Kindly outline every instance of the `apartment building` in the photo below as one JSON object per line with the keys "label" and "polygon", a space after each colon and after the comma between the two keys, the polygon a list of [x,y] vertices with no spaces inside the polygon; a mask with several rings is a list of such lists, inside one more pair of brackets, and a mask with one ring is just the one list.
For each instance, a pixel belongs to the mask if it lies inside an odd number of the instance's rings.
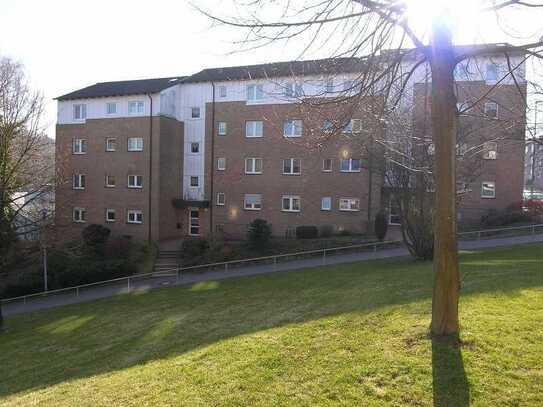
{"label": "apartment building", "polygon": [[[107,225],[114,233],[155,240],[215,234],[229,238],[245,237],[248,223],[257,218],[268,219],[276,236],[290,235],[298,225],[312,225],[356,232],[369,231],[375,212],[390,205],[383,195],[383,176],[371,172],[365,153],[369,136],[381,137],[387,129],[368,112],[380,103],[376,98],[350,103],[322,103],[319,108],[307,109],[307,100],[333,100],[339,94],[349,94],[362,68],[361,60],[347,58],[334,60],[300,61],[204,70],[192,76],[133,81],[99,83],[58,98],[57,149],[57,168],[64,176],[57,188],[57,224],[66,227],[66,236],[78,234],[86,224],[97,223]],[[517,158],[515,150],[505,150],[498,141],[498,151],[490,174],[473,187],[474,205],[482,213],[489,207],[503,208],[508,201],[517,199],[516,171],[523,172],[522,152]],[[473,72],[465,81],[467,85],[483,88],[491,85],[486,72]],[[413,76],[405,103],[416,103],[417,87],[423,80],[422,74]],[[477,65],[499,66],[505,62],[498,58],[490,62],[477,61]],[[496,99],[500,114],[511,101]],[[515,86],[511,81],[504,81],[496,91]],[[341,122],[341,131],[330,131]],[[518,132],[524,126],[520,116]],[[509,173],[500,175],[503,167]]]}

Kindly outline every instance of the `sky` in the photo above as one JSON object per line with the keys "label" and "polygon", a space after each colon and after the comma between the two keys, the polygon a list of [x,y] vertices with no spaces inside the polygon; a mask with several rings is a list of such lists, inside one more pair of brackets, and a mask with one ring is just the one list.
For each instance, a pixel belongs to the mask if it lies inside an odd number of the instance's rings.
{"label": "sky", "polygon": [[[0,0],[0,55],[9,57],[23,64],[33,87],[43,93],[46,101],[46,113],[44,121],[49,136],[54,138],[54,125],[56,118],[56,103],[53,98],[98,82],[194,74],[204,68],[251,64],[296,59],[300,53],[300,43],[278,44],[253,51],[233,52],[240,48],[232,42],[241,38],[241,32],[233,28],[212,27],[211,21],[200,13],[186,0],[95,0],[82,2],[71,0]],[[498,32],[496,21],[473,16],[464,12],[459,14],[457,24],[460,43],[487,41],[496,42],[506,40]],[[199,5],[223,15],[232,15],[231,0],[197,0]],[[514,18],[513,22],[522,21],[523,27],[530,27],[530,32],[542,33],[543,17],[534,12]],[[426,7],[426,0],[412,0],[417,20],[422,24],[431,8]],[[306,54],[306,58],[327,57],[326,47],[317,48]],[[457,10],[463,10],[474,0],[456,0]],[[432,3],[445,0],[427,0]]]}

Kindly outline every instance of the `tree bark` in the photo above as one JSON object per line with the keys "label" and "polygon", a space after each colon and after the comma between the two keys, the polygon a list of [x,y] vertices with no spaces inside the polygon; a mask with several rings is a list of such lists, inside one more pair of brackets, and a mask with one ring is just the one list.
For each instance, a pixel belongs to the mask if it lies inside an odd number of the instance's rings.
{"label": "tree bark", "polygon": [[456,98],[454,92],[454,79],[455,57],[450,30],[446,23],[438,20],[434,24],[432,31],[432,37],[430,61],[432,70],[431,107],[432,132],[435,149],[435,211],[434,228],[435,232],[434,257],[434,281],[431,330],[434,335],[445,335],[458,334],[459,330],[458,303],[460,285],[458,263],[458,250],[456,232],[456,173],[455,175],[457,117],[456,112]]}

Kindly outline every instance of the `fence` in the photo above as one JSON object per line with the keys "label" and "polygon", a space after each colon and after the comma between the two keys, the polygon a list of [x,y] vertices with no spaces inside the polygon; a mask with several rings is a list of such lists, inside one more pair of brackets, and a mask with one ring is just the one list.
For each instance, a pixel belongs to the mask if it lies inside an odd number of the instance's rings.
{"label": "fence", "polygon": [[[79,297],[85,290],[102,286],[107,286],[111,291],[110,295],[102,295],[95,298],[100,298],[116,294],[131,293],[139,280],[149,280],[159,277],[167,277],[177,284],[181,281],[184,273],[223,270],[227,272],[233,268],[259,264],[266,264],[271,265],[275,271],[279,263],[291,260],[321,257],[320,265],[326,265],[329,256],[344,253],[376,252],[385,248],[398,248],[403,246],[403,242],[399,240],[391,241],[377,242],[290,253],[207,264],[185,267],[181,267],[177,264],[165,265],[157,272],[136,275],[82,285],[0,300],[0,305],[15,302],[21,302],[25,304],[30,300],[38,299],[72,292],[74,296]],[[543,224],[496,229],[492,229],[464,232],[458,234],[460,240],[482,240],[489,237],[504,237],[528,235],[534,235],[538,233],[543,233]]]}

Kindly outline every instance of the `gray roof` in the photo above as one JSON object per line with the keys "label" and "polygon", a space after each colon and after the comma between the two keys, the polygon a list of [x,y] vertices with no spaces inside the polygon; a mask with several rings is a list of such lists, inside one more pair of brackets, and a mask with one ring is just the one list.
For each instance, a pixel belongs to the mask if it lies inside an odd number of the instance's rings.
{"label": "gray roof", "polygon": [[186,77],[182,76],[161,78],[150,79],[107,82],[101,82],[61,96],[56,98],[58,100],[65,100],[89,98],[109,97],[114,96],[123,96],[141,94],[151,94],[159,92],[162,90],[180,83]]}

